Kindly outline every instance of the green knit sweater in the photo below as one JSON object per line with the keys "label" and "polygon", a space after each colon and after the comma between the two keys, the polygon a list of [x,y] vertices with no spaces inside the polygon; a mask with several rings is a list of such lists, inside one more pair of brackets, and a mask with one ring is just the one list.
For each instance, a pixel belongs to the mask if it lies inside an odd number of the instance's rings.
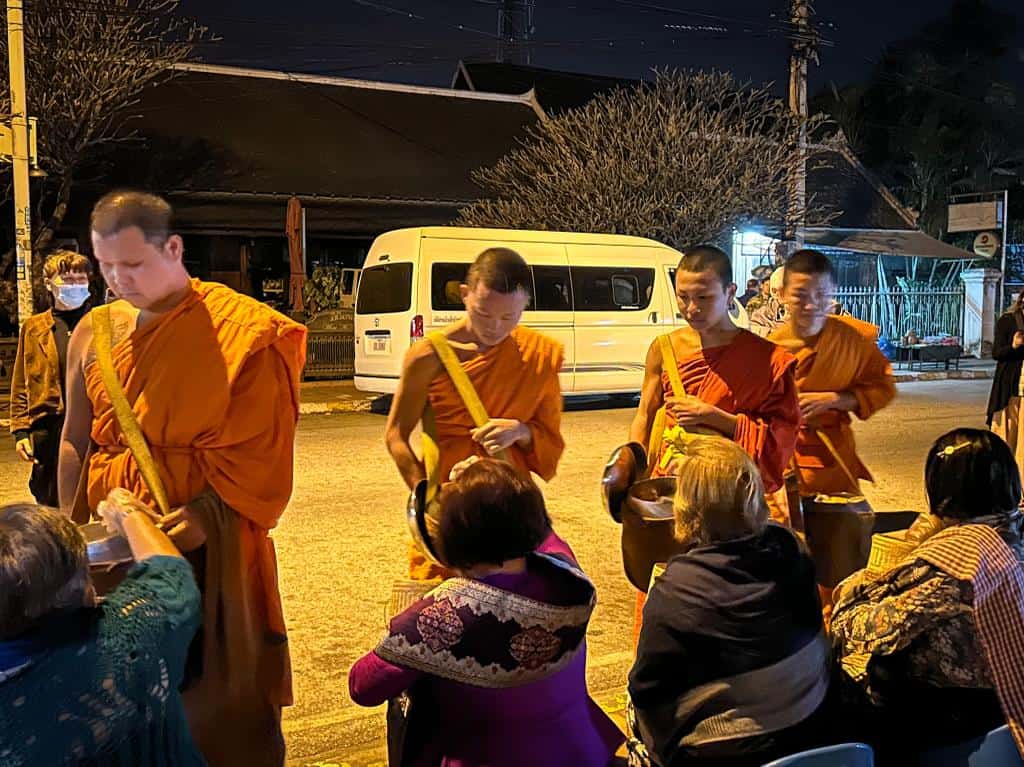
{"label": "green knit sweater", "polygon": [[182,558],[159,556],[134,565],[123,583],[97,607],[49,618],[27,639],[26,664],[0,675],[0,767],[34,767],[68,765],[96,767],[197,767],[205,764],[189,733],[179,692],[188,646],[200,622],[200,597],[190,566]]}

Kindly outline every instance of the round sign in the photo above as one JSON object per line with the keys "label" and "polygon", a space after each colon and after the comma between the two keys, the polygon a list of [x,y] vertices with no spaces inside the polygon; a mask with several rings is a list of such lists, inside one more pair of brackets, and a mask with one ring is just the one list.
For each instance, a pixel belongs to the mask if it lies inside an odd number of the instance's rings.
{"label": "round sign", "polygon": [[1000,244],[1000,239],[997,233],[993,232],[982,232],[976,236],[973,245],[973,249],[976,254],[988,258],[992,258],[998,252]]}

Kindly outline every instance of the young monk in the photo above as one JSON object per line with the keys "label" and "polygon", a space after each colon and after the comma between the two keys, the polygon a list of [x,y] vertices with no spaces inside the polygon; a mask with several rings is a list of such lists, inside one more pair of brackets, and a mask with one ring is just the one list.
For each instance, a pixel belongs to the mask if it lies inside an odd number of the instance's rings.
{"label": "young monk", "polygon": [[[479,255],[469,269],[460,291],[466,310],[465,318],[441,331],[480,398],[490,420],[478,429],[430,340],[414,343],[407,354],[386,427],[386,445],[409,489],[427,477],[427,469],[411,443],[411,435],[430,405],[435,422],[439,459],[438,478],[446,481],[455,465],[471,457],[493,457],[502,452],[511,463],[548,481],[554,476],[564,445],[560,432],[562,401],[558,377],[564,353],[560,343],[518,324],[529,301],[532,279],[529,267],[519,254],[505,248],[490,248]],[[416,547],[412,547],[409,576],[415,580],[430,580],[447,574],[444,570],[428,561]]]}
{"label": "young monk", "polygon": [[[676,273],[677,304],[688,325],[671,333],[669,338],[684,392],[674,395],[659,339],[652,343],[647,354],[641,400],[630,430],[630,440],[648,446],[657,411],[665,405],[667,429],[678,424],[688,430],[713,431],[736,441],[748,452],[761,472],[767,494],[775,493],[772,514],[777,521],[788,522],[784,493],[780,493],[786,468],[792,456],[800,414],[791,356],[773,344],[733,325],[728,311],[735,293],[731,264],[726,254],[715,246],[701,245],[685,250]],[[658,474],[661,454],[648,457]]]}
{"label": "young monk", "polygon": [[858,456],[851,426],[851,412],[864,421],[889,404],[895,398],[896,390],[891,365],[877,347],[877,327],[854,318],[830,314],[835,288],[835,271],[829,259],[818,251],[807,249],[795,252],[785,266],[783,296],[788,309],[788,321],[768,337],[797,357],[795,372],[803,423],[796,442],[796,462],[801,497],[822,494],[860,494],[860,479],[871,480],[871,474]]}
{"label": "young monk", "polygon": [[[783,295],[789,319],[768,338],[796,356],[796,377],[803,423],[798,434],[794,464],[800,498],[812,498],[817,495],[860,495],[860,479],[872,480],[870,472],[858,456],[851,424],[851,412],[863,421],[891,402],[896,392],[891,366],[877,346],[877,327],[854,318],[832,314],[835,279],[834,269],[828,258],[818,251],[806,249],[795,252],[785,266]],[[844,565],[850,552],[863,551],[871,531],[832,511],[807,522],[807,537],[816,561],[826,619],[832,614],[832,587],[848,573]]]}
{"label": "young monk", "polygon": [[95,256],[106,282],[120,299],[110,305],[113,371],[153,456],[167,503],[144,479],[113,407],[96,358],[96,329],[105,327],[93,312],[82,319],[69,343],[67,416],[62,437],[59,486],[62,509],[69,513],[84,500],[92,510],[114,488],[126,488],[150,506],[166,505],[172,510],[160,523],[176,546],[193,562],[204,599],[200,663],[190,662],[183,695],[194,739],[210,765],[283,765],[285,749],[280,724],[281,706],[291,704],[290,670],[273,544],[268,535],[290,499],[293,475],[293,443],[298,414],[298,384],[305,357],[305,328],[260,303],[223,286],[191,279],[183,263],[183,241],[170,231],[171,206],[161,198],[140,192],[114,192],[100,199],[91,215],[91,236]]}

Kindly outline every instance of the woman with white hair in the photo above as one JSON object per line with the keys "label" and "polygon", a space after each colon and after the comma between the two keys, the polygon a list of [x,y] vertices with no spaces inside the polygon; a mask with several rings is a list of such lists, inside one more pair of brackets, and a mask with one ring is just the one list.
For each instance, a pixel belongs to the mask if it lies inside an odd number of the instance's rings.
{"label": "woman with white hair", "polygon": [[205,764],[190,736],[179,692],[188,647],[200,621],[200,596],[190,567],[140,502],[125,491],[116,491],[100,506],[109,526],[125,535],[136,562],[120,586],[98,603],[90,578],[86,544],[72,520],[54,509],[25,503],[0,507],[0,765],[88,765],[92,767],[200,767]]}
{"label": "woman with white hair", "polygon": [[689,549],[671,559],[648,593],[636,659],[629,678],[630,765],[674,767],[681,765],[757,765],[813,744],[818,716],[829,686],[828,645],[823,633],[821,609],[811,557],[792,531],[769,521],[761,478],[751,458],[735,443],[720,437],[691,437],[681,457],[677,459],[678,481],[674,503],[675,537]]}

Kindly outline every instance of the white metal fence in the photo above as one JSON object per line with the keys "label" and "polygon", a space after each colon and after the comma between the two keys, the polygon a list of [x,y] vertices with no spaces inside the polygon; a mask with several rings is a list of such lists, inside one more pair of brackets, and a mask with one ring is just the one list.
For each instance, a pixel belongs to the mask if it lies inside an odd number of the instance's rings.
{"label": "white metal fence", "polygon": [[920,337],[942,334],[947,334],[963,338],[964,293],[962,288],[951,290],[905,290],[898,288],[883,290],[875,288],[843,287],[836,290],[836,299],[844,309],[857,318],[879,326],[879,336],[896,342],[913,329]]}

